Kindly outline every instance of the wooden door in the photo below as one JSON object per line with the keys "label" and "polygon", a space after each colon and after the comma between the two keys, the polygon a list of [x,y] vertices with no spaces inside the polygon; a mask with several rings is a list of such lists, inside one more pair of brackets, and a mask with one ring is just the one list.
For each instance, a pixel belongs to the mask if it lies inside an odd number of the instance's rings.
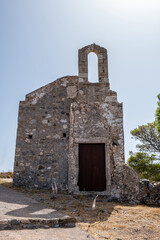
{"label": "wooden door", "polygon": [[80,192],[81,191],[104,191],[106,190],[106,186],[105,167],[105,144],[79,144],[79,179],[78,183]]}

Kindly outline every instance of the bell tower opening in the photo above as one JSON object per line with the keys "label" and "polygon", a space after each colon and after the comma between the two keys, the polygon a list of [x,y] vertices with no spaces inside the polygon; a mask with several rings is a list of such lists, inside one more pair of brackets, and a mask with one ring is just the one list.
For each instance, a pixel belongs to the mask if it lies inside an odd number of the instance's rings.
{"label": "bell tower opening", "polygon": [[88,81],[92,83],[96,83],[97,82],[98,84],[99,80],[98,67],[98,58],[96,54],[92,52],[88,54]]}
{"label": "bell tower opening", "polygon": [[[79,49],[78,54],[78,60],[79,78],[82,80],[80,81],[86,83],[90,82],[94,82],[105,83],[106,87],[109,89],[108,69],[108,65],[107,50],[104,48],[99,46],[94,43],[92,44],[87,46],[83,48]],[[96,77],[96,81],[95,79]],[[97,80],[98,78],[98,82]]]}

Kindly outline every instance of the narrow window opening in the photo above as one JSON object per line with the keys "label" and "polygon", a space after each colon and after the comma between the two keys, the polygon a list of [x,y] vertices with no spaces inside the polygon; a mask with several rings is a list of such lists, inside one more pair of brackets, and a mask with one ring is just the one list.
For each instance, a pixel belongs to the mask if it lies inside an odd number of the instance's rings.
{"label": "narrow window opening", "polygon": [[44,166],[40,165],[39,165],[38,169],[40,170],[44,169]]}
{"label": "narrow window opening", "polygon": [[32,139],[32,134],[29,134],[28,137],[30,139]]}
{"label": "narrow window opening", "polygon": [[93,83],[98,82],[99,82],[98,71],[98,58],[96,54],[92,52],[89,54],[88,55],[88,81]]}
{"label": "narrow window opening", "polygon": [[66,133],[63,133],[63,137],[65,138],[66,137]]}
{"label": "narrow window opening", "polygon": [[112,146],[113,145],[114,146],[118,146],[119,145],[117,140],[113,140]]}

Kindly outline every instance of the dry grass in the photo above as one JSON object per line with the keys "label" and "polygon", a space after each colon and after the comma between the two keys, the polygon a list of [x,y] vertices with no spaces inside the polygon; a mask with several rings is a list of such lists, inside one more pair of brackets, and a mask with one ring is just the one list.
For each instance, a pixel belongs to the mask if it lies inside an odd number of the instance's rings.
{"label": "dry grass", "polygon": [[13,172],[0,172],[0,178],[13,178]]}
{"label": "dry grass", "polygon": [[[27,190],[19,188],[14,188],[16,190],[23,192],[28,196],[33,198],[42,203],[61,212],[77,218],[78,226],[87,231],[93,237],[98,240],[105,240],[103,239],[115,240],[119,239],[124,240],[160,240],[160,208],[155,207],[151,207],[140,205],[135,206],[127,204],[122,204],[111,202],[99,202],[99,197],[97,198],[96,209],[92,210],[93,199],[87,197],[81,196],[73,196],[65,194],[58,194],[56,198],[51,199],[53,193],[49,190]],[[12,187],[12,184],[7,183],[7,187]],[[5,185],[6,183],[0,181],[1,184]]]}

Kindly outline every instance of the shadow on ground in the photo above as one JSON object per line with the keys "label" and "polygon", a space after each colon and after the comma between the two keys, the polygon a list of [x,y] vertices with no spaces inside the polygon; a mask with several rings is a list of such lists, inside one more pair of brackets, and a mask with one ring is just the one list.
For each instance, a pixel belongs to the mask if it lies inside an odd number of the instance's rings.
{"label": "shadow on ground", "polygon": [[[53,198],[52,191],[50,190],[46,190],[28,189],[13,187],[11,183],[3,184],[11,189],[6,188],[10,191],[6,192],[5,188],[0,184],[0,205],[1,213],[9,218],[10,217],[17,217],[22,218],[20,217],[31,218],[44,218],[48,219],[58,217],[63,217],[67,215],[72,217],[76,217],[77,221],[84,222],[93,223],[97,221],[104,221],[108,219],[117,203],[109,202],[106,205],[106,199],[101,198],[100,196],[97,198],[95,210],[92,210],[92,208],[94,197],[81,195],[77,196],[73,196],[68,194],[60,193]],[[1,205],[5,206],[5,210]]]}
{"label": "shadow on ground", "polygon": [[11,219],[16,217],[17,218],[38,218],[47,219],[60,218],[65,217],[65,215],[58,212],[54,209],[50,209],[33,199],[27,197],[26,195],[8,188],[4,187],[0,184],[0,219]]}
{"label": "shadow on ground", "polygon": [[[102,199],[98,196],[95,210],[92,211],[93,197],[79,196],[74,196],[62,193],[60,193],[53,198],[51,190],[42,190],[15,188],[11,185],[7,185],[18,192],[10,191],[10,195],[7,197],[2,196],[2,188],[0,188],[0,200],[3,206],[14,205],[14,206],[11,210],[11,207],[5,210],[7,215],[4,215],[14,218],[20,216],[24,216],[32,218],[39,217],[43,218],[44,216],[43,210],[45,209],[45,206],[51,208],[51,213],[46,213],[46,218],[49,219],[51,214],[56,214],[55,209],[63,215],[68,215],[77,219],[78,225],[89,234],[99,240],[108,239],[113,240],[117,239],[132,240],[150,239],[159,240],[160,230],[158,222],[159,222],[160,212],[160,208],[137,205],[122,204],[114,202],[107,202],[107,199]],[[27,197],[32,198],[30,203],[22,198],[16,198],[20,192],[23,192]],[[34,209],[31,208],[35,205],[35,199],[38,203]],[[0,207],[0,213],[4,212],[3,211],[2,207]]]}

